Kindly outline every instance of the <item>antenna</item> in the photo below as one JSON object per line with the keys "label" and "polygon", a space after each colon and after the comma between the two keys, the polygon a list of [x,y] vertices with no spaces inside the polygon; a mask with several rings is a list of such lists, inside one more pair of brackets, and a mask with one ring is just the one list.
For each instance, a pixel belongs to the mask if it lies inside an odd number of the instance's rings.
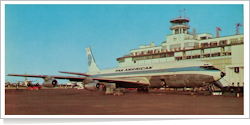
{"label": "antenna", "polygon": [[[25,81],[27,81],[27,77],[25,77]],[[26,71],[25,74],[26,76]]]}
{"label": "antenna", "polygon": [[184,15],[184,19],[186,17],[185,10],[186,9],[182,10],[179,10],[180,16],[179,16],[181,19],[181,13],[183,10]]}
{"label": "antenna", "polygon": [[236,35],[240,34],[239,33],[239,26],[243,26],[242,25],[241,23],[237,23],[236,26]]}
{"label": "antenna", "polygon": [[220,27],[216,27],[216,37],[219,37],[219,31],[221,31],[221,28]]}
{"label": "antenna", "polygon": [[196,35],[196,28],[193,28],[193,30],[192,34],[195,35]]}

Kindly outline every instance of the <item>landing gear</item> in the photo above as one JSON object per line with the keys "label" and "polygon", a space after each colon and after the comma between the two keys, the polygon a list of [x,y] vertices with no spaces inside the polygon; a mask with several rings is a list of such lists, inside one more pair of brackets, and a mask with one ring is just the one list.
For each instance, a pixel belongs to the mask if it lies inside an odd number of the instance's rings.
{"label": "landing gear", "polygon": [[213,87],[215,87],[213,83],[208,83],[204,85],[206,92],[205,90],[204,95],[211,95],[215,90],[215,88]]}
{"label": "landing gear", "polygon": [[103,92],[105,92],[105,94],[113,95],[112,94],[115,96],[116,95],[120,96],[121,94],[122,96],[125,91],[124,88],[113,88],[109,86],[105,87],[107,86],[103,86],[102,89]]}
{"label": "landing gear", "polygon": [[17,83],[16,88],[17,91],[19,88],[19,83]]}
{"label": "landing gear", "polygon": [[137,92],[139,92],[148,93],[148,88],[137,88]]}
{"label": "landing gear", "polygon": [[113,95],[118,95],[119,96],[124,94],[122,93],[126,91],[122,88],[117,88],[116,90],[115,88]]}
{"label": "landing gear", "polygon": [[198,88],[196,87],[194,88],[192,88],[191,93],[192,96],[195,95],[199,94],[198,93]]}
{"label": "landing gear", "polygon": [[209,86],[209,91],[211,92],[215,91],[214,86],[215,85],[211,83]]}
{"label": "landing gear", "polygon": [[104,86],[101,87],[103,92],[105,92],[105,94],[116,95],[122,95],[123,93],[123,89],[121,88],[116,88],[116,84],[114,83],[105,83]]}

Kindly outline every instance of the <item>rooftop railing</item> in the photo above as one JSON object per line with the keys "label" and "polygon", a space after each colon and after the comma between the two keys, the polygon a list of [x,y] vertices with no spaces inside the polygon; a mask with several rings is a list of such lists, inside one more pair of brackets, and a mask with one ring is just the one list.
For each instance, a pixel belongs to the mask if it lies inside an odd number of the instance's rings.
{"label": "rooftop railing", "polygon": [[[168,28],[172,28],[176,26],[182,26],[182,23],[181,25],[173,25]],[[183,25],[184,26],[188,27],[189,29],[190,27],[190,25]]]}
{"label": "rooftop railing", "polygon": [[185,19],[190,20],[190,18],[186,16],[184,17],[179,17],[181,16],[170,19],[170,21],[180,19]]}

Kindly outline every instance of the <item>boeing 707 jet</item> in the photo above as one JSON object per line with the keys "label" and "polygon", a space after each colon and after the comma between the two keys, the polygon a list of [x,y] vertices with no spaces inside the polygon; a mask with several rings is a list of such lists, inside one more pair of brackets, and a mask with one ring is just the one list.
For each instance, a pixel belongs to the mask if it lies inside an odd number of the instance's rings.
{"label": "boeing 707 jet", "polygon": [[223,86],[215,82],[224,77],[225,73],[216,68],[208,62],[188,60],[177,61],[173,62],[167,62],[155,64],[143,65],[138,66],[122,67],[106,69],[100,70],[97,66],[91,51],[91,47],[87,47],[86,50],[89,72],[85,73],[72,72],[58,71],[62,73],[73,74],[77,76],[59,76],[37,75],[8,74],[8,76],[36,77],[44,79],[44,85],[53,87],[57,85],[58,83],[56,79],[67,79],[71,81],[83,82],[84,88],[88,90],[99,90],[101,85],[104,85],[104,90],[106,94],[112,94],[116,89],[123,88],[137,88],[138,91],[142,91],[147,92],[149,88],[158,88],[162,87],[179,88],[189,87],[193,88],[198,87],[202,87],[211,84],[216,84],[220,87]]}

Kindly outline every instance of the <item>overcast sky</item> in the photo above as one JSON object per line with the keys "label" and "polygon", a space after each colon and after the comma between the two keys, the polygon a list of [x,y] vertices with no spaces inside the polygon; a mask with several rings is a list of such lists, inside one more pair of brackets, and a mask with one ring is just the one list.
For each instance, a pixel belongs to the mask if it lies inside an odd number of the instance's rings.
{"label": "overcast sky", "polygon": [[[239,33],[243,34],[244,26],[243,17],[243,4],[234,5],[230,4],[226,5],[211,5],[206,4],[188,5],[167,4],[151,5],[87,5],[43,5],[39,4],[35,5],[5,5],[5,75],[10,74],[23,74],[27,71],[27,74],[56,75],[66,75],[57,72],[60,71],[87,72],[88,70],[85,48],[91,45],[93,54],[99,68],[101,69],[118,67],[117,58],[129,54],[130,49],[137,49],[141,45],[148,45],[153,41],[158,47],[166,39],[166,35],[170,35],[172,32],[169,28],[171,18],[179,17],[179,10],[185,9],[186,16],[190,17],[190,33],[194,27],[197,33],[201,33],[206,32],[212,34],[215,38],[215,28],[219,27],[223,30],[219,32],[221,36],[235,35],[235,24],[240,22],[243,26],[239,28]],[[5,76],[11,82],[16,82],[16,80],[25,80],[22,77]],[[28,78],[34,80],[38,79],[41,85],[44,79],[38,78]],[[64,84],[68,81],[60,81],[60,84]]]}

